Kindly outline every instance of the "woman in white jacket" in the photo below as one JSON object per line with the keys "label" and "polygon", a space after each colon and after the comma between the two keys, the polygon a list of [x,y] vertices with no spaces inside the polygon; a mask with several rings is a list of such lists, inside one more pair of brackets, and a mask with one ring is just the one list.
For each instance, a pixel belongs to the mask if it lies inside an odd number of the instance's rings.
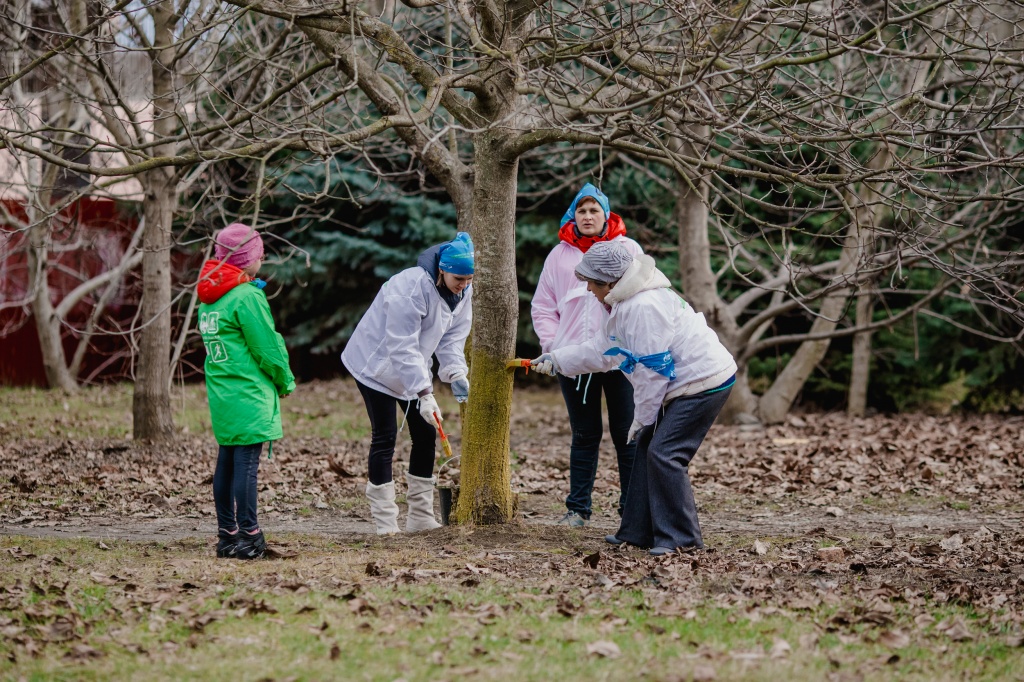
{"label": "woman in white jacket", "polygon": [[403,270],[386,282],[357,326],[340,358],[355,379],[369,414],[372,429],[366,492],[378,535],[399,532],[392,465],[397,435],[396,406],[401,408],[409,426],[412,443],[407,479],[409,512],[405,528],[409,532],[438,528],[433,509],[436,420],[443,418],[433,394],[432,356],[438,356],[440,380],[451,384],[453,393],[461,403],[469,398],[468,369],[463,349],[471,327],[471,304],[474,263],[473,244],[468,234],[460,232],[454,240],[429,248],[419,256],[416,267]]}
{"label": "woman in white jacket", "polygon": [[[561,220],[560,240],[547,257],[531,305],[533,325],[545,353],[564,347],[581,343],[601,333],[608,314],[575,276],[574,269],[589,249],[598,242],[616,242],[635,254],[643,253],[640,246],[626,235],[626,229],[621,217],[611,211],[608,197],[588,182],[578,193]],[[569,462],[570,488],[566,501],[567,510],[560,523],[571,526],[583,526],[590,519],[592,511],[592,492],[597,472],[599,447],[603,436],[601,397],[603,391],[607,407],[609,432],[616,450],[620,485],[619,512],[628,486],[636,446],[626,439],[633,412],[633,389],[623,373],[615,370],[572,378],[558,376],[572,431]]]}
{"label": "woman in white jacket", "polygon": [[575,269],[576,275],[610,312],[603,335],[585,343],[566,347],[544,354],[532,362],[540,373],[571,375],[606,370],[616,365],[626,373],[634,388],[635,413],[628,439],[637,441],[637,451],[619,531],[605,539],[612,544],[626,543],[647,548],[656,556],[684,549],[704,547],[687,467],[728,398],[737,368],[734,359],[700,315],[670,289],[670,283],[647,255],[634,256],[620,245],[612,242],[593,245]]}

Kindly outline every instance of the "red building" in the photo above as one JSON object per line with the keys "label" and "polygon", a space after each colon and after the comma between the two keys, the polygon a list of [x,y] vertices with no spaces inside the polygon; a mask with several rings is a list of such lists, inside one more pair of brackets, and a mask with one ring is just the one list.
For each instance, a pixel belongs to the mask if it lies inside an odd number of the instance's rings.
{"label": "red building", "polygon": [[[138,225],[139,205],[105,198],[86,197],[78,200],[50,219],[51,248],[48,259],[49,269],[48,284],[51,301],[56,305],[84,282],[117,266],[123,258]],[[47,386],[36,328],[31,316],[32,283],[28,267],[27,211],[23,201],[3,199],[0,214],[0,384]],[[130,328],[141,296],[141,276],[137,268],[127,273],[104,310],[89,344],[78,378],[85,381],[128,377],[130,370],[130,340],[118,331]],[[66,316],[63,336],[65,351],[70,359],[81,337],[80,333],[106,287],[101,287],[80,300]]]}

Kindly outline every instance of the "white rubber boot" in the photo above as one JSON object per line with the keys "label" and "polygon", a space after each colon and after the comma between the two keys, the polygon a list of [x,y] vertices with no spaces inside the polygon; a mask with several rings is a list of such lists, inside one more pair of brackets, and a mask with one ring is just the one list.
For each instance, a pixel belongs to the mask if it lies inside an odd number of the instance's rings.
{"label": "white rubber boot", "polygon": [[406,532],[414,532],[434,529],[442,526],[434,518],[434,479],[417,477],[407,474],[406,478],[408,487],[407,500],[409,509],[406,526]]}
{"label": "white rubber boot", "polygon": [[394,480],[382,485],[374,485],[368,481],[366,489],[366,495],[370,504],[372,516],[376,526],[376,532],[380,535],[391,534],[401,532],[397,523],[398,507],[395,501],[395,487]]}

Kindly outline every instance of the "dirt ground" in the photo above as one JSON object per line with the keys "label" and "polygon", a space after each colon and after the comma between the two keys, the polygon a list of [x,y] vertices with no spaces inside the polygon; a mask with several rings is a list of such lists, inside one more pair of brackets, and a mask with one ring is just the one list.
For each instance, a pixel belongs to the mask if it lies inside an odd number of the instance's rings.
{"label": "dirt ground", "polygon": [[[1008,679],[1024,652],[1024,418],[905,415],[852,419],[840,414],[801,414],[776,427],[715,426],[691,467],[707,551],[655,560],[640,549],[609,546],[602,538],[617,528],[618,481],[611,444],[603,443],[590,524],[581,530],[557,526],[568,487],[568,429],[558,393],[517,389],[512,425],[512,479],[522,518],[500,527],[454,527],[384,538],[374,535],[364,494],[368,437],[324,437],[309,430],[351,386],[323,384],[303,387],[284,438],[260,467],[260,518],[278,560],[242,569],[211,558],[216,531],[210,489],[214,456],[210,437],[183,434],[170,445],[150,446],[125,440],[60,434],[60,415],[50,438],[18,439],[19,413],[0,426],[0,563],[9,575],[0,584],[0,626],[11,633],[10,670],[68,671],[67,659],[95,660],[130,677],[152,664],[164,679],[180,679],[182,654],[200,677],[219,678],[220,647],[251,627],[258,638],[279,626],[276,615],[252,622],[228,595],[240,589],[263,595],[297,622],[310,607],[295,602],[308,589],[325,621],[296,645],[315,654],[289,652],[272,678],[288,679],[288,661],[316,659],[311,678],[331,678],[335,649],[361,645],[371,652],[407,618],[416,629],[430,609],[444,608],[473,626],[451,639],[467,653],[439,660],[428,637],[409,635],[408,652],[429,648],[409,667],[411,680],[473,669],[470,679],[550,679],[541,662],[560,656],[564,679],[617,679],[613,659],[669,661],[684,673],[651,674],[656,681],[707,679],[707,663],[724,679],[884,679],[898,667],[908,679]],[[87,602],[102,588],[114,595],[106,612],[82,616],[70,641],[59,628],[69,616],[58,606],[40,612],[38,598]],[[492,654],[482,655],[481,633],[514,616],[508,627],[551,628],[553,640],[510,632],[489,640]],[[408,440],[402,440],[395,460],[402,520]],[[365,679],[396,679],[390,666],[374,673],[372,656],[366,660]],[[447,429],[458,453],[461,438],[454,414]],[[110,622],[126,627],[122,639],[104,634]],[[446,466],[441,480],[457,479],[458,469]]]}
{"label": "dirt ground", "polygon": [[[752,536],[802,536],[817,530],[833,535],[870,535],[896,531],[900,535],[947,536],[959,532],[970,532],[982,527],[1006,533],[1024,528],[1024,513],[1004,511],[978,512],[951,509],[938,505],[909,512],[891,512],[853,509],[838,518],[824,509],[794,505],[792,509],[779,508],[771,512],[704,511],[701,518],[702,528],[710,543],[717,537],[733,535]],[[61,521],[10,523],[0,524],[0,535],[20,535],[34,537],[77,537],[142,541],[165,541],[196,537],[211,537],[216,534],[215,524],[208,519],[181,517],[143,519],[127,519],[109,516],[82,516]],[[305,516],[279,515],[262,523],[267,534],[282,533],[321,534],[328,537],[346,540],[374,533],[370,520],[349,518],[327,511]],[[520,523],[530,525],[554,525],[561,514],[549,512],[561,499],[547,496],[541,499],[526,499],[527,510],[540,509],[523,518]],[[605,516],[594,518],[583,534],[599,539],[617,529],[617,521]]]}
{"label": "dirt ground", "polygon": [[[851,419],[840,413],[794,416],[781,426],[715,426],[690,468],[706,535],[711,539],[736,535],[797,536],[819,529],[831,534],[858,535],[887,532],[939,536],[985,527],[1010,530],[1024,526],[1024,418],[897,416]],[[7,423],[0,439],[0,534],[152,540],[212,536],[215,532],[209,488],[213,464],[210,437],[183,436],[170,446],[154,447],[123,440],[82,438],[18,439],[18,423]],[[372,533],[364,494],[368,439],[320,438],[303,434],[301,422],[287,432],[299,433],[276,443],[272,457],[260,465],[261,522],[268,532],[318,533],[331,536]],[[525,524],[553,524],[561,517],[568,481],[569,429],[558,393],[528,388],[516,393],[511,430],[513,481]],[[602,446],[590,531],[598,539],[617,527],[616,503],[619,494],[614,452],[606,436]],[[341,399],[354,410],[347,384],[337,382],[301,387],[311,405]],[[395,462],[400,495],[409,442],[402,433]],[[450,416],[448,428],[457,454],[461,440],[456,418]],[[446,484],[459,470],[447,465],[439,478]]]}

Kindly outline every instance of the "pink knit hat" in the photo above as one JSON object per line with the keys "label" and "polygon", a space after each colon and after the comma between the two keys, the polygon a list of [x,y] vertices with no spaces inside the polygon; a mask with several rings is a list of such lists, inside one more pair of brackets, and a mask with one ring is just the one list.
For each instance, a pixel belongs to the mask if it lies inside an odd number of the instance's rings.
{"label": "pink knit hat", "polygon": [[254,228],[241,223],[232,223],[215,235],[215,258],[243,270],[263,258],[264,250],[263,241]]}

